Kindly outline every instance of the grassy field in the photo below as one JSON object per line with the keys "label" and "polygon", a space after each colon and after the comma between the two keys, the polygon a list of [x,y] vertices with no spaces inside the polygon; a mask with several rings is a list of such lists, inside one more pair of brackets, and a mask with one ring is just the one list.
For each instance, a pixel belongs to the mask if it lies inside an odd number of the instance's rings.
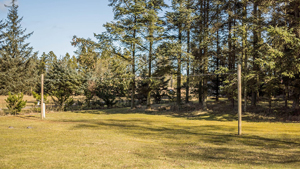
{"label": "grassy field", "polygon": [[[205,118],[207,115],[197,119],[193,118],[176,117],[169,115],[162,115],[158,112],[141,113],[127,109],[110,109],[112,110],[53,113],[46,113],[46,120],[41,120],[39,114],[0,117],[0,168],[102,168],[244,168],[296,168],[300,166],[300,123],[243,122],[243,136],[237,136],[237,123],[234,119],[230,120],[220,120],[223,118]],[[13,129],[8,128],[13,125]],[[28,126],[33,127],[28,130]]]}

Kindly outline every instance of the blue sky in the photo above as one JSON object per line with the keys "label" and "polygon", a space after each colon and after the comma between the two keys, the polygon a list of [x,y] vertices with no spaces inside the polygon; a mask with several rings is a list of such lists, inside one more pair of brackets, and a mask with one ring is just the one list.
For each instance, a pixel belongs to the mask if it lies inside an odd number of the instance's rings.
{"label": "blue sky", "polygon": [[[34,51],[39,51],[39,56],[44,52],[48,53],[49,51],[53,51],[58,56],[62,56],[69,52],[72,56],[76,48],[72,47],[70,43],[74,34],[79,37],[87,38],[89,37],[95,40],[92,33],[100,33],[104,31],[103,25],[107,22],[113,21],[113,13],[112,8],[108,6],[109,2],[108,0],[18,0],[19,10],[18,12],[19,16],[23,16],[23,20],[21,23],[22,27],[27,29],[27,33],[34,31],[32,36],[27,40],[34,49]],[[4,7],[4,4],[10,4],[10,0],[0,0],[0,19],[6,19],[7,15],[7,8]]]}

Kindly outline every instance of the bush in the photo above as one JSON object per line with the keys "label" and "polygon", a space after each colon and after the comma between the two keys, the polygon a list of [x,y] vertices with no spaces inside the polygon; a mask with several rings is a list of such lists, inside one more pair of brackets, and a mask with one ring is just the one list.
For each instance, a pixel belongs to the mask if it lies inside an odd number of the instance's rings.
{"label": "bush", "polygon": [[60,91],[53,91],[51,97],[54,103],[54,104],[58,106],[58,111],[65,111],[74,103],[73,99],[70,95],[70,93],[68,93],[63,90],[58,90]]}
{"label": "bush", "polygon": [[27,102],[27,100],[25,101],[23,101],[23,95],[24,97],[23,93],[18,93],[17,95],[15,94],[12,95],[10,91],[8,94],[9,94],[8,98],[4,100],[8,103],[7,106],[8,109],[10,114],[12,113],[16,115],[18,113],[16,112],[21,112],[21,109],[24,108]]}
{"label": "bush", "polygon": [[[36,102],[34,102],[36,106],[38,103],[39,102],[41,102],[41,94],[35,93],[37,92],[32,91],[33,96],[36,100]],[[43,98],[45,104],[46,102],[47,104],[47,100],[48,94],[44,94],[44,100]]]}
{"label": "bush", "polygon": [[[116,98],[124,95],[124,86],[123,81],[122,81],[119,79],[109,79],[109,78],[106,73],[105,79],[98,81],[96,90],[95,91],[96,96],[97,96],[104,101],[107,106],[107,108],[111,108],[117,103]],[[100,105],[101,107],[101,104]]]}
{"label": "bush", "polygon": [[94,97],[96,90],[96,83],[97,82],[93,81],[89,80],[91,81],[87,81],[85,85],[84,83],[84,94],[86,98],[85,99],[86,106],[89,108],[91,107],[93,97]]}

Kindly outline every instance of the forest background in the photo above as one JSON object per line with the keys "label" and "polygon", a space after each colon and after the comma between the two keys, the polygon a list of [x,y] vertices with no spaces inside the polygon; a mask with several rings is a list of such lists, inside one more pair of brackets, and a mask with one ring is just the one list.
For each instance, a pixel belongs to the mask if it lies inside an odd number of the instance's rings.
{"label": "forest background", "polygon": [[[152,102],[159,103],[165,95],[174,100],[179,105],[190,102],[196,99],[203,109],[207,108],[207,96],[212,96],[218,101],[220,97],[226,97],[233,106],[237,95],[236,73],[237,65],[242,64],[243,82],[244,112],[248,105],[254,107],[263,99],[268,100],[270,111],[273,98],[280,98],[284,101],[283,108],[288,109],[288,113],[299,115],[299,105],[300,87],[299,78],[300,63],[299,42],[300,30],[300,3],[296,0],[269,0],[263,1],[251,0],[173,0],[169,6],[162,0],[125,0],[110,0],[108,5],[113,8],[114,20],[103,25],[106,31],[93,34],[98,41],[75,36],[71,39],[71,44],[77,48],[75,55],[71,56],[67,53],[64,57],[57,57],[54,52],[44,53],[40,56],[28,42],[32,33],[26,34],[26,30],[21,27],[22,19],[18,14],[18,5],[12,0],[7,17],[0,22],[0,95],[6,95],[10,92],[30,94],[34,91],[40,93],[40,80],[41,74],[45,74],[45,92],[52,97],[61,110],[66,110],[69,105],[74,105],[73,95],[84,95],[86,99],[84,104],[89,107],[93,98],[100,97],[99,105],[103,101],[109,107],[115,106],[117,98],[125,98],[131,102],[131,109],[136,107],[136,100],[146,101],[147,108],[151,108]],[[292,100],[292,107],[288,105],[288,100]]]}

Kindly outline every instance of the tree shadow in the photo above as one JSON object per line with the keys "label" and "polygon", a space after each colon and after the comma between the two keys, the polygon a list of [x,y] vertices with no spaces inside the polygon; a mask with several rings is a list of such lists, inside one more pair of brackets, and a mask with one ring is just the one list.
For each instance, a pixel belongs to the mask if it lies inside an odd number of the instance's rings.
{"label": "tree shadow", "polygon": [[[259,165],[273,163],[282,164],[300,162],[300,139],[288,139],[283,137],[271,138],[254,135],[248,135],[246,134],[241,136],[235,135],[236,128],[234,127],[223,125],[204,125],[202,124],[190,126],[186,126],[172,122],[160,121],[159,119],[137,118],[130,119],[119,120],[115,119],[71,120],[63,120],[63,122],[76,122],[77,124],[70,129],[75,130],[107,130],[124,134],[139,140],[150,140],[155,142],[159,145],[145,145],[145,151],[149,149],[157,151],[160,157],[152,156],[147,156],[147,158],[158,160],[163,156],[167,158],[177,159],[192,160],[197,161],[201,160],[210,161],[218,161],[223,160],[226,162],[240,164]],[[134,152],[139,155],[143,156],[144,154],[140,152]]]}
{"label": "tree shadow", "polygon": [[169,114],[168,112],[164,112],[152,110],[145,110],[145,108],[141,108],[131,109],[127,107],[125,108],[119,108],[107,109],[89,110],[81,110],[73,111],[74,113],[93,114],[108,114],[106,115],[115,114],[140,114],[157,115],[164,115]]}
{"label": "tree shadow", "polygon": [[[147,110],[145,105],[138,108],[132,109],[128,108],[130,107],[122,108],[105,109],[93,110],[77,110],[72,112],[78,113],[101,114],[137,114],[160,115],[168,115],[176,117],[186,118],[190,120],[198,120],[221,121],[237,121],[238,117],[237,114],[238,110],[236,102],[234,107],[227,101],[219,101],[217,102],[211,100],[207,102],[207,110],[203,110],[203,107],[199,104],[190,102],[192,103],[176,106],[181,108],[174,109],[173,106],[177,104],[160,104],[152,105],[152,110]],[[256,106],[248,106],[247,112],[242,111],[242,120],[249,122],[291,122],[296,121],[300,119],[300,117],[295,118],[294,116],[282,116],[284,113],[281,111],[287,111],[281,108],[275,107],[273,108],[273,112],[269,112],[268,108],[269,107],[262,102],[262,103]],[[288,118],[293,119],[289,120]]]}
{"label": "tree shadow", "polygon": [[19,116],[16,116],[19,118],[29,120],[38,120],[42,118],[37,116],[31,115],[27,115],[25,116],[23,115]]}
{"label": "tree shadow", "polygon": [[[207,102],[207,110],[203,110],[202,106],[200,108],[193,111],[184,111],[184,110],[176,114],[177,113],[173,114],[177,117],[186,117],[187,119],[194,120],[198,120],[221,121],[237,121],[238,119],[238,114],[237,116],[238,111],[237,102],[234,107],[228,103],[226,102],[228,101],[220,101],[218,102],[214,101],[211,101]],[[277,107],[272,109],[274,111],[270,112],[267,106],[262,103],[262,104],[255,106],[248,106],[247,111],[242,110],[242,119],[243,121],[252,122],[292,122],[296,120],[290,120],[286,118],[288,116],[282,116],[286,110]],[[297,118],[293,117],[293,119],[300,119],[300,117]],[[280,113],[276,112],[279,111]]]}

